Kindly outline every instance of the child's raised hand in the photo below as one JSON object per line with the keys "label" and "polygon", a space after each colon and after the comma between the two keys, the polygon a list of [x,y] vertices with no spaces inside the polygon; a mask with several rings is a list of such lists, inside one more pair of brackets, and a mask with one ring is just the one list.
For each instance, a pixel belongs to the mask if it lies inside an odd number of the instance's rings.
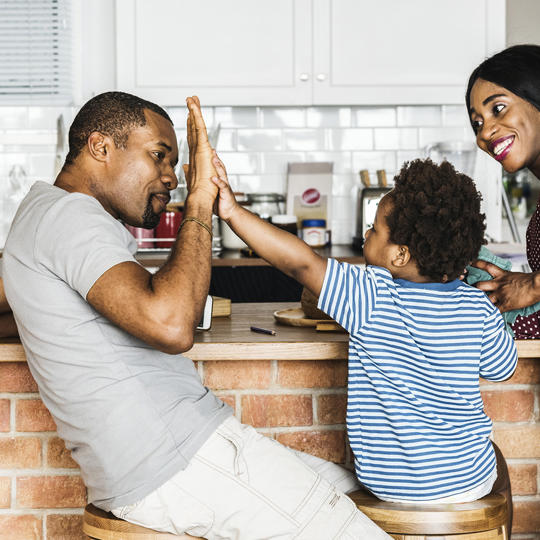
{"label": "child's raised hand", "polygon": [[226,170],[224,165],[214,150],[214,155],[212,161],[217,173],[218,177],[212,177],[212,180],[219,189],[217,204],[217,212],[220,218],[227,221],[231,218],[236,209],[240,206],[237,202],[228,181]]}

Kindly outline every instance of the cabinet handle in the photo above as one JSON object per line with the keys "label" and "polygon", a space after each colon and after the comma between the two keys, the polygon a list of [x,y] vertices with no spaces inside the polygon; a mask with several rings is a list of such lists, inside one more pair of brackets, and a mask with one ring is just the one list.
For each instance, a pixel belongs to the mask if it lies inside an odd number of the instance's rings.
{"label": "cabinet handle", "polygon": [[319,73],[316,78],[317,78],[318,81],[325,81],[327,76],[326,75],[325,73]]}
{"label": "cabinet handle", "polygon": [[300,78],[301,81],[308,81],[309,79],[309,74],[307,73],[301,73],[299,78]]}

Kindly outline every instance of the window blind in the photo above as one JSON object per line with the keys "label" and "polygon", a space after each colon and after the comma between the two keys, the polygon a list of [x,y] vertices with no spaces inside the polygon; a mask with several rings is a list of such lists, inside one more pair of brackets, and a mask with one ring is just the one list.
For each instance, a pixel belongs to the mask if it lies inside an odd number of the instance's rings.
{"label": "window blind", "polygon": [[25,103],[70,103],[72,99],[72,47],[70,1],[66,0],[0,0],[0,104]]}

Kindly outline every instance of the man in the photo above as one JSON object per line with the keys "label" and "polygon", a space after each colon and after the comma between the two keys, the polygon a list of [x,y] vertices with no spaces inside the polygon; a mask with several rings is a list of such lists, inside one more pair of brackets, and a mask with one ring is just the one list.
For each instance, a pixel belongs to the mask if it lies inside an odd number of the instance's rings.
{"label": "man", "polygon": [[[46,404],[87,485],[89,501],[125,519],[161,531],[192,534],[209,538],[389,538],[353,506],[355,505],[326,478],[331,477],[337,486],[350,491],[357,486],[349,472],[311,456],[299,456],[237,421],[229,408],[202,384],[191,361],[180,354],[190,349],[208,292],[211,268],[211,215],[218,188],[210,180],[216,174],[198,99],[189,97],[188,135],[190,162],[186,169],[189,194],[185,204],[184,219],[168,260],[158,272],[150,274],[134,260],[135,241],[119,221],[138,227],[154,228],[169,200],[169,191],[178,186],[174,170],[178,160],[176,136],[168,114],[156,105],[126,93],[110,92],[95,97],[83,106],[69,130],[69,152],[64,166],[53,186],[37,181],[19,207],[4,250],[4,276],[7,298],[13,309],[28,362]],[[325,479],[305,463],[309,461],[324,470]]]}

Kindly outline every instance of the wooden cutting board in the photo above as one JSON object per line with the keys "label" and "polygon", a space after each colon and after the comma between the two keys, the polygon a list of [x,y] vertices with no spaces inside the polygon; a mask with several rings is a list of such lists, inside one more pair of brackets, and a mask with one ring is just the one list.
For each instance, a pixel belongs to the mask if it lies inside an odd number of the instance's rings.
{"label": "wooden cutting board", "polygon": [[311,319],[307,318],[301,306],[296,308],[292,308],[276,311],[274,313],[274,318],[280,323],[291,326],[308,327],[316,327],[318,322],[323,321],[320,319]]}

